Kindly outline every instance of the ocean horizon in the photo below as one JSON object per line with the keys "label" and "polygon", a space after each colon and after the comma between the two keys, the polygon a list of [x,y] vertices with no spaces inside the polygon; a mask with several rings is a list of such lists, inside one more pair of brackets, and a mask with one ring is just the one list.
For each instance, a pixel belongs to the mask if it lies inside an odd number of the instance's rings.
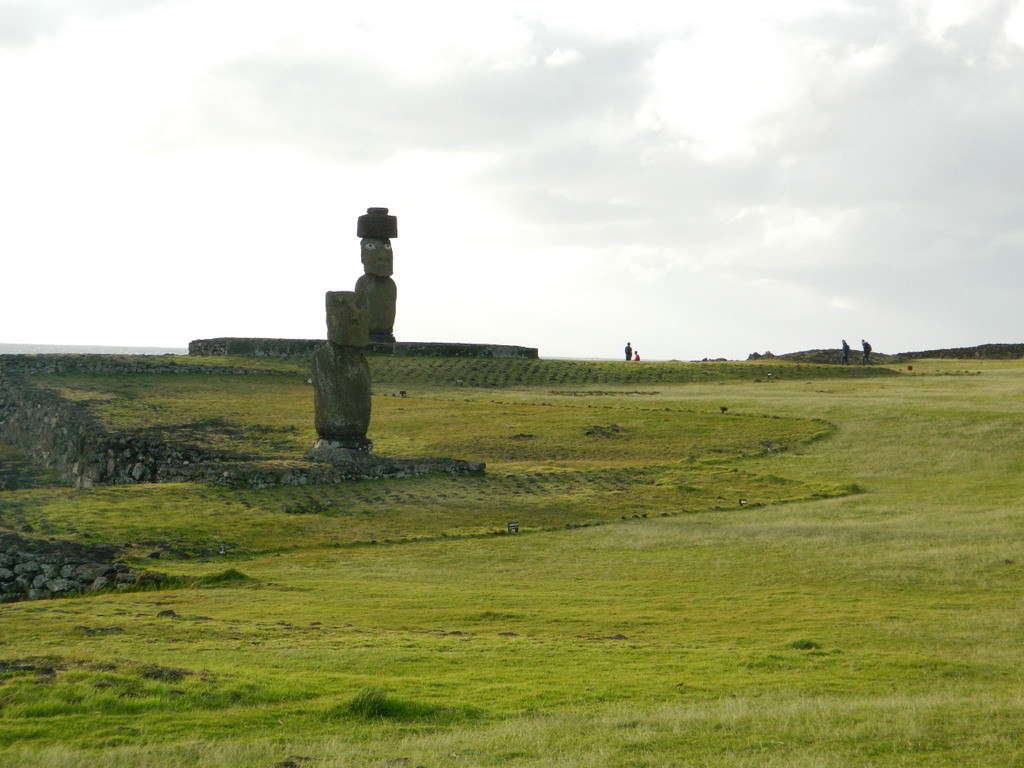
{"label": "ocean horizon", "polygon": [[64,345],[0,343],[0,354],[95,354],[118,355],[188,355],[188,348],[168,347],[109,346],[103,345]]}

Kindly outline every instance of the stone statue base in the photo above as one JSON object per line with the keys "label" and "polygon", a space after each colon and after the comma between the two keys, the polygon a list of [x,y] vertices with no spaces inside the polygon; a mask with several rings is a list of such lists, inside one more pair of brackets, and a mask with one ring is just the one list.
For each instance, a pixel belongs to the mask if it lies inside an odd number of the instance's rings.
{"label": "stone statue base", "polygon": [[373,444],[368,438],[347,437],[338,439],[318,439],[305,456],[310,459],[332,463],[339,461],[347,461],[351,459],[354,453],[359,454],[372,454]]}
{"label": "stone statue base", "polygon": [[[319,440],[305,457],[314,464],[306,472],[304,480],[296,480],[291,484],[312,483],[334,483],[355,480],[403,479],[435,474],[446,474],[456,476],[482,475],[485,471],[486,463],[440,458],[395,459],[378,456],[370,452],[340,447],[333,441]],[[297,475],[303,471],[292,467],[289,471]]]}

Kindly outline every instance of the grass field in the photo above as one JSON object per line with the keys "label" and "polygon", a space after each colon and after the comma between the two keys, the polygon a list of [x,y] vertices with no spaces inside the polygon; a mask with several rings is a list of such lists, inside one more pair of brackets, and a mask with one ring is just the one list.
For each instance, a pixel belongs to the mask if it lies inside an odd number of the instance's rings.
{"label": "grass field", "polygon": [[[74,490],[47,485],[0,493],[0,527],[125,545],[136,562],[176,575],[209,577],[192,587],[0,606],[0,766],[218,766],[516,766],[1018,766],[1024,764],[1024,645],[1022,641],[1024,361],[913,361],[913,370],[789,364],[609,364],[557,361],[376,360],[372,437],[380,454],[399,457],[429,455],[488,461],[488,475],[247,491],[186,484]],[[285,460],[312,442],[310,391],[296,367],[295,376],[51,376],[38,379],[89,406],[109,429],[150,431],[267,460]],[[0,451],[0,464],[9,468],[19,459]]]}

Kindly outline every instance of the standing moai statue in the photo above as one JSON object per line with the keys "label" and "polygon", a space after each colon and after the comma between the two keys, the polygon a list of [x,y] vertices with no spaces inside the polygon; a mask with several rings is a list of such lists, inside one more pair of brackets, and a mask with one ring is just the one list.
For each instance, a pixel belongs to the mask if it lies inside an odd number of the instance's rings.
{"label": "standing moai statue", "polygon": [[390,239],[397,236],[397,218],[388,214],[388,208],[372,207],[367,209],[367,213],[358,218],[357,236],[361,238],[361,258],[365,273],[358,280],[355,287],[356,293],[366,309],[370,342],[395,343],[393,331],[396,310],[397,288],[393,278],[393,257]]}
{"label": "standing moai statue", "polygon": [[370,369],[363,351],[369,341],[366,310],[356,293],[351,291],[331,291],[326,293],[326,309],[328,340],[312,357],[312,380],[314,387],[315,426],[319,439],[314,446],[314,452],[342,449],[372,452],[372,443],[366,436],[370,420],[371,406]]}

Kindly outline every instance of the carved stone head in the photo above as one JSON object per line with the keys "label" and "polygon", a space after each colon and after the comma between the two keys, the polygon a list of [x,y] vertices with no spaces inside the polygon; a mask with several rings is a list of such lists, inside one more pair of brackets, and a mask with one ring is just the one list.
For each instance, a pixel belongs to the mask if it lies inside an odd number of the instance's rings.
{"label": "carved stone head", "polygon": [[362,238],[361,243],[361,259],[365,273],[389,278],[393,273],[393,257],[390,239],[384,238]]}
{"label": "carved stone head", "polygon": [[369,339],[368,318],[362,303],[353,291],[328,291],[326,295],[326,312],[328,335],[328,341],[339,346],[360,348],[368,345]]}

